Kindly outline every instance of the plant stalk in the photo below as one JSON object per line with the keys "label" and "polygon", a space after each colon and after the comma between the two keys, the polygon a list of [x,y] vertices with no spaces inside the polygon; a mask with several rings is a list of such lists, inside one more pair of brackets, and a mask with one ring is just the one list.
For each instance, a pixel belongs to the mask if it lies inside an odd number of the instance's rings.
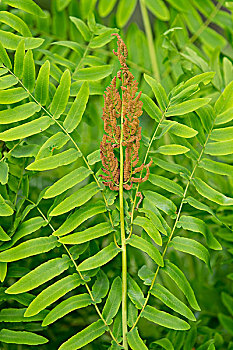
{"label": "plant stalk", "polygon": [[124,163],[123,144],[122,146],[123,140],[123,108],[121,114],[121,126],[120,149],[120,171],[119,194],[120,216],[121,237],[122,257],[122,324],[123,342],[123,346],[124,350],[128,350],[127,333],[127,262],[126,241],[125,237],[124,214],[124,209],[123,192],[124,170]]}

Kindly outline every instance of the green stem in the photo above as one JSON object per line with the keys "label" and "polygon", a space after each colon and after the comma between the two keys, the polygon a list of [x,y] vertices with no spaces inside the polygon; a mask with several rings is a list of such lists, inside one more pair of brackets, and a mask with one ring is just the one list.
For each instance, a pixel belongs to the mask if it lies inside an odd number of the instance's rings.
{"label": "green stem", "polygon": [[156,56],[151,27],[149,18],[145,3],[145,0],[140,0],[141,11],[144,25],[147,38],[149,53],[152,66],[153,73],[156,80],[160,81],[160,77],[158,65]]}
{"label": "green stem", "polygon": [[124,170],[124,163],[123,144],[122,146],[123,140],[123,109],[121,115],[121,126],[120,149],[120,172],[119,193],[120,215],[121,238],[122,252],[122,322],[123,344],[123,348],[126,350],[128,349],[127,334],[127,262],[126,241],[125,236],[124,215],[124,211],[123,192]]}

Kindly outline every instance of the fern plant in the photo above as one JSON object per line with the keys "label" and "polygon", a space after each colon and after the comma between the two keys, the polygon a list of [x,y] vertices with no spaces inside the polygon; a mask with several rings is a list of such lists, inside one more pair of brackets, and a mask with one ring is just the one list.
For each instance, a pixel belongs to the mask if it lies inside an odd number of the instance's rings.
{"label": "fern plant", "polygon": [[[0,339],[3,349],[28,349],[32,346],[65,350],[86,349],[185,349],[232,349],[232,301],[230,268],[232,263],[232,152],[233,148],[232,105],[233,93],[231,51],[224,36],[208,26],[215,19],[224,27],[230,13],[223,14],[223,0],[215,6],[209,0],[203,9],[196,0],[187,8],[185,1],[139,1],[146,35],[133,24],[129,28],[124,41],[113,26],[124,27],[132,15],[137,2],[120,0],[109,27],[95,21],[114,12],[115,1],[100,1],[95,11],[95,1],[52,1],[52,16],[31,0],[3,0],[1,4],[0,57],[0,135],[2,156],[0,162],[0,236],[1,322]],[[155,46],[147,10],[155,14]],[[208,18],[203,22],[197,9]]]}

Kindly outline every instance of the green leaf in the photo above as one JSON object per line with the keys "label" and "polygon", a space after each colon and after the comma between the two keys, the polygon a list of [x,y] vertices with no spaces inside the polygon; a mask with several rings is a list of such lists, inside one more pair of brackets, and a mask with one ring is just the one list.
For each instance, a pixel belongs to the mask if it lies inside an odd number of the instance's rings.
{"label": "green leaf", "polygon": [[42,117],[29,122],[12,128],[0,133],[0,139],[4,141],[11,141],[20,139],[37,134],[47,129],[51,124],[51,120],[52,119],[47,116]]}
{"label": "green leaf", "polygon": [[134,279],[128,274],[127,279],[127,289],[128,295],[133,304],[139,309],[142,309],[143,306],[145,301],[144,295],[142,291]]}
{"label": "green leaf", "polygon": [[145,198],[149,199],[153,204],[156,207],[172,217],[175,217],[175,214],[177,209],[174,203],[169,199],[157,193],[152,191],[146,190],[147,191],[143,191]]}
{"label": "green leaf", "polygon": [[87,25],[79,18],[74,17],[70,16],[70,20],[74,23],[75,27],[78,29],[82,36],[85,41],[90,41],[91,37],[91,33]]}
{"label": "green leaf", "polygon": [[144,73],[144,77],[147,83],[149,84],[153,91],[157,101],[159,105],[162,110],[166,110],[166,108],[168,104],[168,98],[166,93],[164,89],[160,83],[159,83],[154,79],[148,75]]}
{"label": "green leaf", "polygon": [[90,240],[104,236],[108,234],[114,230],[110,224],[106,222],[107,223],[100,223],[92,227],[90,227],[80,232],[76,232],[59,239],[59,242],[66,244],[81,244],[85,242],[89,242]]}
{"label": "green leaf", "polygon": [[49,92],[49,85],[50,67],[50,63],[47,59],[44,64],[40,68],[36,83],[35,90],[35,97],[38,102],[40,102],[41,105],[45,105],[48,98]]}
{"label": "green leaf", "polygon": [[57,9],[59,12],[64,10],[69,4],[71,0],[56,0],[56,5]]}
{"label": "green leaf", "polygon": [[37,104],[33,102],[30,102],[13,108],[0,111],[0,124],[6,124],[13,123],[19,121],[24,120],[35,114],[35,113],[40,111],[41,107]]}
{"label": "green leaf", "polygon": [[230,108],[223,112],[217,115],[215,119],[215,124],[222,124],[227,123],[233,119],[233,107],[231,108]]}
{"label": "green leaf", "polygon": [[49,236],[51,237],[43,237],[32,239],[22,243],[15,247],[0,253],[0,261],[3,262],[8,262],[17,261],[28,257],[31,256],[43,253],[49,251],[57,246],[57,239],[53,236]]}
{"label": "green leaf", "polygon": [[93,39],[92,40],[90,43],[90,47],[94,49],[99,48],[105,45],[115,38],[111,35],[114,33],[117,33],[119,30],[115,28],[112,28],[105,31],[105,32],[99,35]]}
{"label": "green leaf", "polygon": [[[7,68],[11,69],[12,67],[11,62],[7,53],[1,42],[0,43],[0,60]],[[1,13],[4,11],[1,11],[0,14],[1,16]]]}
{"label": "green leaf", "polygon": [[3,186],[4,185],[8,182],[8,176],[9,168],[7,163],[3,161],[0,161],[0,182]]}
{"label": "green leaf", "polygon": [[99,66],[96,66],[78,69],[73,75],[73,79],[85,81],[94,81],[102,79],[108,76],[112,73],[113,67],[112,65],[103,65]]}
{"label": "green leaf", "polygon": [[28,92],[26,92],[23,88],[19,87],[18,88],[14,88],[7,90],[0,91],[0,104],[10,104],[18,102],[28,97]]}
{"label": "green leaf", "polygon": [[9,206],[1,195],[0,193],[0,216],[9,216],[13,214],[14,213],[13,209]]}
{"label": "green leaf", "polygon": [[170,18],[170,14],[166,6],[162,0],[155,0],[157,1],[149,0],[145,0],[146,6],[156,17],[162,21],[168,21]]}
{"label": "green leaf", "polygon": [[179,174],[183,174],[190,175],[190,174],[189,170],[182,166],[178,164],[172,162],[168,162],[158,158],[156,158],[152,156],[152,157],[154,160],[156,165],[157,165],[163,169],[172,173]]}
{"label": "green leaf", "polygon": [[213,173],[216,174],[224,175],[232,177],[233,175],[233,166],[222,162],[217,162],[210,159],[205,158],[201,160],[199,164],[199,167],[203,168],[208,171]]}
{"label": "green leaf", "polygon": [[221,313],[219,313],[218,316],[220,322],[224,328],[228,333],[229,331],[229,334],[233,335],[233,321],[232,317],[227,316]]}
{"label": "green leaf", "polygon": [[200,178],[196,178],[192,180],[192,181],[197,191],[204,197],[220,205],[224,205],[228,206],[229,205],[233,205],[233,198],[228,197],[217,191],[211,187],[202,180]]}
{"label": "green leaf", "polygon": [[12,239],[6,234],[6,233],[0,225],[0,241],[8,241]]}
{"label": "green leaf", "polygon": [[53,98],[50,108],[50,111],[54,118],[59,118],[61,114],[65,111],[66,105],[67,105],[70,93],[71,78],[70,73],[68,69],[66,69],[61,78],[60,83]]}
{"label": "green leaf", "polygon": [[3,282],[4,282],[5,278],[6,278],[7,270],[7,263],[2,263],[1,261],[0,266],[0,281]]}
{"label": "green leaf", "polygon": [[56,132],[58,133],[54,134],[45,141],[39,150],[36,156],[35,160],[38,160],[53,155],[53,151],[56,149],[61,149],[69,140],[69,136],[65,134],[62,132]]}
{"label": "green leaf", "polygon": [[165,114],[166,117],[170,116],[183,115],[191,112],[196,110],[201,107],[209,103],[211,99],[209,98],[198,98],[187,101],[186,101],[176,105],[170,106]]}
{"label": "green leaf", "polygon": [[232,103],[233,95],[233,82],[230,82],[224,90],[218,99],[215,104],[215,108],[216,114],[217,115],[224,112],[233,107],[233,101]]}
{"label": "green leaf", "polygon": [[167,231],[166,231],[157,215],[151,210],[143,208],[140,208],[139,211],[145,213],[146,216],[151,220],[153,225],[154,225],[157,230],[165,235],[167,235]]}
{"label": "green leaf", "polygon": [[104,212],[107,210],[106,207],[102,201],[99,201],[94,203],[87,203],[89,204],[83,206],[79,209],[74,212],[55,232],[52,233],[57,236],[62,236],[74,230],[75,229],[85,221],[93,216]]}
{"label": "green leaf", "polygon": [[128,342],[132,350],[148,350],[148,348],[140,337],[138,331],[137,327],[134,328],[134,329],[130,331],[127,335]]}
{"label": "green leaf", "polygon": [[74,208],[81,206],[91,199],[95,194],[99,192],[99,188],[95,182],[93,182],[81,188],[67,198],[56,206],[49,215],[51,216],[55,216],[60,215],[69,211],[73,209]]}
{"label": "green leaf", "polygon": [[21,331],[15,331],[6,329],[2,329],[0,332],[0,341],[4,343],[16,344],[31,345],[39,345],[47,343],[49,341],[44,337],[31,332]]}
{"label": "green leaf", "polygon": [[111,12],[115,5],[117,0],[100,0],[98,4],[98,8],[99,14],[101,17],[105,17]]}
{"label": "green leaf", "polygon": [[169,246],[174,248],[175,249],[195,256],[206,263],[210,267],[210,263],[209,259],[210,259],[208,250],[200,243],[192,239],[187,238],[178,236],[175,236],[169,244]]}
{"label": "green leaf", "polygon": [[165,338],[161,338],[163,339],[160,339],[151,343],[152,347],[153,345],[154,344],[159,345],[166,350],[174,350],[174,348],[172,344],[169,339]]}
{"label": "green leaf", "polygon": [[156,227],[153,227],[153,225],[151,221],[148,218],[140,216],[137,216],[133,223],[135,225],[137,225],[143,228],[147,233],[154,241],[156,243],[161,246],[162,244],[162,239],[159,232]]}
{"label": "green leaf", "polygon": [[154,296],[159,299],[166,305],[173,310],[178,313],[193,321],[197,320],[189,308],[182,302],[176,297],[167,289],[161,285],[157,283],[156,283],[151,290],[150,293]]}
{"label": "green leaf", "polygon": [[22,78],[23,74],[23,65],[25,53],[25,41],[23,40],[21,40],[18,45],[16,49],[15,55],[14,58],[14,74],[20,79]]}
{"label": "green leaf", "polygon": [[185,88],[192,85],[197,84],[203,83],[205,85],[210,84],[208,83],[212,80],[216,73],[214,72],[206,72],[197,75],[187,80],[182,87],[183,90]]}
{"label": "green leaf", "polygon": [[4,77],[0,77],[0,90],[8,89],[9,88],[17,84],[18,82],[16,78],[12,75],[5,75]]}
{"label": "green leaf", "polygon": [[33,15],[41,17],[46,17],[45,13],[44,13],[38,5],[32,0],[2,0],[2,3],[7,4],[12,7],[14,7],[18,9],[20,9]]}
{"label": "green leaf", "polygon": [[231,315],[233,316],[233,297],[228,294],[224,292],[223,293],[222,291],[221,296],[223,303],[228,310]]}
{"label": "green leaf", "polygon": [[28,37],[22,39],[22,36],[17,35],[7,31],[0,30],[0,38],[1,42],[5,49],[16,50],[21,40],[23,40],[25,44],[25,50],[37,48],[43,44],[44,40],[45,39],[40,38]]}
{"label": "green leaf", "polygon": [[[190,127],[186,125],[173,121],[172,120],[173,125],[169,131],[177,136],[187,138],[191,138],[197,135],[198,133],[197,131]],[[168,122],[170,121],[166,121],[166,123]]]}
{"label": "green leaf", "polygon": [[104,334],[107,329],[105,325],[102,320],[98,320],[87,327],[80,332],[70,338],[64,343],[60,346],[58,350],[70,350],[70,349],[74,350],[79,349],[83,347],[102,335],[103,334]]}
{"label": "green leaf", "polygon": [[109,288],[109,281],[107,275],[101,270],[100,270],[97,275],[97,278],[92,288],[92,294],[96,303],[100,303],[105,296],[107,295]]}
{"label": "green leaf", "polygon": [[6,293],[11,294],[17,294],[26,292],[35,288],[50,280],[59,275],[64,271],[68,269],[69,265],[69,257],[65,256],[61,258],[56,258],[48,261],[44,263],[37,267],[21,278],[15,283],[9,287],[6,291]]}
{"label": "green leaf", "polygon": [[176,144],[172,144],[168,145],[164,145],[159,147],[155,152],[156,153],[160,153],[164,155],[177,155],[187,153],[190,149],[184,146]]}
{"label": "green leaf", "polygon": [[230,141],[221,141],[217,142],[207,143],[207,145],[204,152],[207,154],[214,156],[228,155],[233,153],[233,144],[232,140]]}
{"label": "green leaf", "polygon": [[30,37],[32,36],[30,31],[27,25],[22,19],[10,12],[5,11],[1,11],[0,16],[0,22],[4,23],[11,27],[12,28],[17,31],[25,37]]}
{"label": "green leaf", "polygon": [[134,247],[141,250],[149,255],[155,263],[159,265],[159,266],[163,266],[164,265],[162,256],[156,247],[144,239],[140,237],[133,234],[129,240],[128,241],[129,244]]}
{"label": "green leaf", "polygon": [[33,92],[35,83],[35,65],[33,57],[33,54],[31,50],[28,50],[24,58],[23,69],[23,83],[26,88],[31,92]]}
{"label": "green leaf", "polygon": [[137,0],[128,0],[127,3],[123,0],[120,0],[117,8],[116,15],[117,26],[121,28],[125,26],[129,20],[135,9],[137,2]]}
{"label": "green leaf", "polygon": [[35,315],[59,299],[67,293],[72,290],[79,286],[81,282],[81,278],[75,272],[75,274],[65,277],[46,288],[40,293],[35,297],[28,307],[24,315],[26,317],[30,317]]}
{"label": "green leaf", "polygon": [[36,160],[25,168],[28,170],[35,171],[43,171],[57,168],[57,167],[65,165],[72,163],[77,160],[80,156],[81,155],[76,149],[72,148],[69,149],[61,153],[57,154],[53,156],[47,157],[40,159]]}
{"label": "green leaf", "polygon": [[143,103],[143,108],[145,111],[150,117],[158,122],[161,118],[162,117],[162,113],[161,111],[151,98],[144,94],[141,95],[141,100]]}
{"label": "green leaf", "polygon": [[117,313],[119,309],[121,302],[121,296],[122,286],[121,279],[118,275],[114,280],[110,289],[109,294],[103,309],[102,315],[108,325],[110,325],[111,324],[113,319]]}
{"label": "green leaf", "polygon": [[176,330],[186,330],[190,329],[190,327],[188,323],[179,318],[162,311],[160,311],[151,306],[147,305],[142,314],[142,316],[150,321],[162,326],[168,328]]}
{"label": "green leaf", "polygon": [[217,141],[224,141],[233,140],[233,127],[225,127],[227,128],[214,129],[211,134],[210,137],[210,139]]}
{"label": "green leaf", "polygon": [[151,174],[150,175],[148,180],[153,184],[156,186],[158,186],[170,192],[178,195],[179,196],[183,196],[183,192],[184,192],[182,187],[172,180],[169,179],[162,176]]}
{"label": "green leaf", "polygon": [[200,232],[206,239],[207,245],[212,249],[219,250],[223,249],[222,248],[220,244],[213,235],[211,231],[208,228],[204,221],[203,221],[198,218],[191,216],[182,215],[179,220],[177,226],[177,227],[181,227],[186,230],[189,230],[193,232]]}
{"label": "green leaf", "polygon": [[95,151],[88,155],[87,158],[89,165],[93,165],[98,162],[101,161],[100,155],[100,151],[99,149]]}
{"label": "green leaf", "polygon": [[88,170],[90,169],[84,167],[80,167],[67,174],[57,181],[50,187],[47,189],[43,197],[44,199],[55,197],[70,188],[81,182],[85,179],[91,174],[91,170]]}
{"label": "green leaf", "polygon": [[68,114],[63,124],[66,130],[70,133],[78,126],[81,121],[84,111],[85,111],[89,96],[89,90],[88,83],[84,82],[81,87],[76,97],[74,102],[73,102]]}
{"label": "green leaf", "polygon": [[91,304],[93,302],[88,294],[84,293],[84,294],[75,295],[63,301],[59,304],[53,309],[52,309],[44,319],[42,326],[44,327],[50,324],[63,317],[69,313],[77,309],[85,307]]}
{"label": "green leaf", "polygon": [[24,314],[26,310],[25,308],[16,309],[12,308],[7,308],[9,309],[2,309],[0,313],[0,322],[25,322],[42,321],[44,318],[48,313],[48,311],[46,310],[33,317],[27,317],[29,318],[24,317]]}
{"label": "green leaf", "polygon": [[107,263],[113,259],[120,251],[120,249],[112,242],[106,247],[101,250],[96,254],[85,260],[80,264],[78,266],[79,271],[85,271],[97,268],[97,267],[105,265]]}

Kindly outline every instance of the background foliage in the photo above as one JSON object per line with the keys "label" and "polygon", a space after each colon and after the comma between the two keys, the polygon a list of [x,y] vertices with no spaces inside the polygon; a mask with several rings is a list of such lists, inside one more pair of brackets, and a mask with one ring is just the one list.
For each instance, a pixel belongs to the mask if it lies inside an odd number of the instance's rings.
{"label": "background foliage", "polygon": [[[137,325],[141,337],[150,349],[233,349],[232,228],[232,209],[233,93],[232,2],[204,0],[119,0],[61,0],[40,2],[41,9],[31,0],[3,0],[0,5],[0,57],[2,64],[0,71],[0,149],[2,156],[0,163],[0,205],[1,225],[0,229],[1,325],[0,338],[2,349],[26,349],[39,347],[43,349],[78,349],[79,344],[60,345],[95,321],[100,335],[90,344],[80,346],[84,349],[117,349],[98,317],[84,283],[76,273],[74,262],[78,264],[112,243],[114,234],[119,244],[119,207],[115,192],[104,190],[107,205],[110,209],[116,231],[112,232],[107,219],[106,208],[92,172],[98,177],[101,167],[98,150],[103,133],[102,112],[104,90],[120,67],[111,50],[117,46],[110,34],[120,32],[129,50],[128,64],[143,93],[144,113],[140,119],[143,133],[140,160],[149,148],[153,163],[150,180],[140,186],[144,200],[133,232],[149,243],[157,239],[157,248],[162,252],[160,244],[166,247],[172,229],[176,237],[169,244],[166,267],[160,269],[149,305],[182,319],[181,313],[190,325],[190,329],[177,326],[177,319],[169,328],[149,322],[145,315]],[[129,329],[132,327],[143,304],[157,264],[133,243],[128,248],[128,295]],[[116,258],[101,268],[83,270],[83,275],[91,290],[98,307],[103,313],[110,320],[118,311],[120,300],[116,299],[112,317],[106,302],[109,286],[114,286],[114,295],[120,296],[121,261],[119,251],[115,249]],[[100,237],[104,232],[110,234],[88,242],[80,240],[71,246],[72,238],[63,238],[58,242],[57,235],[84,230],[100,224]],[[169,269],[169,262],[176,265],[188,279],[192,289],[174,281],[175,271]],[[125,211],[127,228],[130,233],[130,216],[134,191],[125,194]],[[69,300],[75,311],[62,315],[59,304],[80,295],[80,299]],[[120,341],[120,310],[113,325],[113,334]],[[133,349],[143,349],[143,344],[134,333],[130,342]],[[42,266],[35,278],[31,275],[20,283],[13,284],[38,266]],[[56,307],[60,317],[46,315]],[[49,190],[49,186],[66,176],[63,182]],[[64,200],[73,195],[68,204]],[[176,236],[194,240],[185,241]],[[31,303],[38,294],[37,302]],[[184,303],[179,304],[174,296]]]}

